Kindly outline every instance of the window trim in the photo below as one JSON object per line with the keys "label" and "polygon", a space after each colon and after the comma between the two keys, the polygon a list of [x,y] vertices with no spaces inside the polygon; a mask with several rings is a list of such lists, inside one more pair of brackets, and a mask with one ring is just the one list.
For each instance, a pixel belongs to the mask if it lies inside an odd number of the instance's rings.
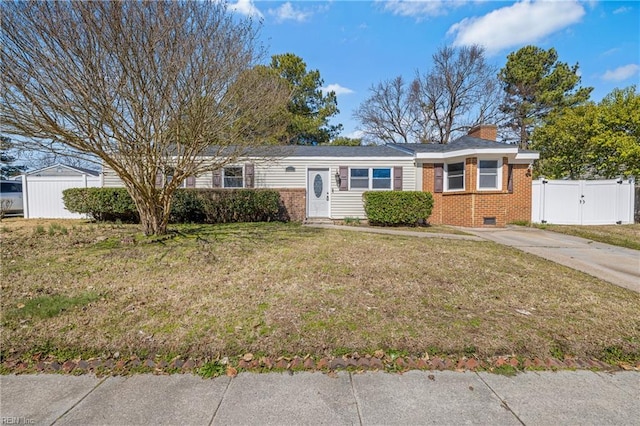
{"label": "window trim", "polygon": [[[388,191],[393,190],[394,186],[394,177],[393,166],[382,166],[360,167],[354,166],[356,167],[348,167],[348,190],[359,191]],[[367,181],[367,188],[353,188],[351,184],[352,180],[351,171],[354,170],[368,170]],[[388,179],[389,183],[388,187],[384,188],[373,188],[373,184],[374,180],[373,174],[374,170],[378,170],[379,169],[384,169],[389,171],[389,178],[374,178],[378,180]],[[364,176],[358,179],[360,180],[364,180]]]}
{"label": "window trim", "polygon": [[[231,165],[222,167],[221,173],[221,188],[236,189],[245,188],[245,171],[243,166]],[[225,170],[231,168],[240,169],[241,173],[241,186],[226,186],[226,175]],[[233,178],[237,178],[237,176],[233,176]]]}
{"label": "window trim", "polygon": [[[476,178],[477,184],[476,186],[478,191],[500,191],[502,188],[502,170],[503,162],[502,158],[478,158],[477,163],[477,169]],[[496,186],[494,187],[480,187],[481,177],[481,169],[480,165],[482,161],[496,161],[496,182],[495,180]]]}
{"label": "window trim", "polygon": [[[466,190],[466,160],[462,159],[464,160],[447,163],[444,164],[443,171],[443,187],[444,192],[462,192]],[[462,164],[462,187],[458,188],[450,189],[449,186],[449,167],[456,164]]]}

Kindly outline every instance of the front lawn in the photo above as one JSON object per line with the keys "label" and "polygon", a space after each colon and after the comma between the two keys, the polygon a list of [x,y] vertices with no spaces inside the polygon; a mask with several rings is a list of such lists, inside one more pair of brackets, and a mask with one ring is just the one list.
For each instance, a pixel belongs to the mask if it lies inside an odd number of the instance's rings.
{"label": "front lawn", "polygon": [[141,235],[136,226],[55,221],[28,221],[17,219],[0,223],[2,272],[1,343],[3,357],[41,352],[80,357],[113,353],[220,357],[244,354],[320,356],[353,352],[370,353],[380,349],[418,355],[435,354],[488,356],[512,354],[528,357],[562,356],[600,357],[614,353],[625,359],[640,360],[640,295],[534,256],[489,242],[415,238],[306,227],[280,223],[177,226],[169,237],[148,238]]}
{"label": "front lawn", "polygon": [[637,250],[640,250],[640,224],[616,225],[591,225],[587,226],[567,225],[557,225],[545,224],[536,226],[542,229],[580,237],[603,243],[624,247]]}

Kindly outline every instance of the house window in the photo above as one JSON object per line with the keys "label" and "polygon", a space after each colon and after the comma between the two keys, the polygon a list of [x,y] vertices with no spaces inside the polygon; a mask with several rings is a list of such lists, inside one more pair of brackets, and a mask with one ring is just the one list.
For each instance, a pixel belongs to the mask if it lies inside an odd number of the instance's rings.
{"label": "house window", "polygon": [[350,169],[350,189],[369,189],[369,168],[363,168],[361,169]]}
{"label": "house window", "polygon": [[374,168],[372,174],[373,177],[372,182],[372,189],[391,189],[391,168]]}
{"label": "house window", "polygon": [[498,160],[480,160],[478,164],[478,189],[500,189],[500,178],[499,171],[500,165]]}
{"label": "house window", "polygon": [[464,182],[464,178],[465,166],[464,162],[455,163],[447,164],[445,170],[446,174],[447,190],[449,191],[464,190],[465,185]]}
{"label": "house window", "polygon": [[243,188],[243,167],[239,166],[235,166],[231,167],[224,167],[223,172],[223,188]]}
{"label": "house window", "polygon": [[366,190],[371,189],[388,190],[392,189],[391,168],[354,168],[350,169],[350,189],[364,189]]}

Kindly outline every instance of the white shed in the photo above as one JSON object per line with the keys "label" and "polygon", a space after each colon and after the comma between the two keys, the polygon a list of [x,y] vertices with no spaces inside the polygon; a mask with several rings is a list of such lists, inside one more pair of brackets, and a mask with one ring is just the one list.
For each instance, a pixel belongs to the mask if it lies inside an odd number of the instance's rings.
{"label": "white shed", "polygon": [[70,212],[65,209],[63,201],[63,191],[70,188],[102,187],[102,175],[96,171],[60,164],[56,165],[26,173],[22,175],[23,188],[24,218],[45,218],[78,219],[86,218],[85,215]]}

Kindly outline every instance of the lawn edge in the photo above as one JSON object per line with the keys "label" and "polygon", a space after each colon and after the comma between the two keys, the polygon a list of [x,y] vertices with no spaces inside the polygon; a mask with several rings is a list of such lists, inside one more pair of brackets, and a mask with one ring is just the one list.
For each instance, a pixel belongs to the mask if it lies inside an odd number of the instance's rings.
{"label": "lawn edge", "polygon": [[510,376],[527,371],[587,370],[608,372],[625,371],[640,371],[640,360],[634,364],[626,362],[608,363],[597,359],[567,357],[563,360],[552,357],[541,358],[537,357],[529,358],[517,356],[500,356],[481,359],[477,357],[423,357],[380,355],[361,355],[328,356],[316,358],[310,356],[276,357],[253,357],[251,353],[232,359],[226,357],[219,359],[176,357],[170,361],[157,357],[140,358],[136,356],[124,357],[102,357],[83,359],[57,359],[50,355],[44,356],[34,355],[29,359],[5,359],[0,365],[0,375],[46,373],[75,375],[92,374],[99,376],[125,376],[135,374],[153,374],[162,375],[191,373],[210,378],[224,375],[234,377],[240,372],[266,373],[271,372],[320,372],[332,374],[340,370],[359,372],[372,371],[380,371],[392,373],[402,373],[413,370],[432,371],[481,371]]}

